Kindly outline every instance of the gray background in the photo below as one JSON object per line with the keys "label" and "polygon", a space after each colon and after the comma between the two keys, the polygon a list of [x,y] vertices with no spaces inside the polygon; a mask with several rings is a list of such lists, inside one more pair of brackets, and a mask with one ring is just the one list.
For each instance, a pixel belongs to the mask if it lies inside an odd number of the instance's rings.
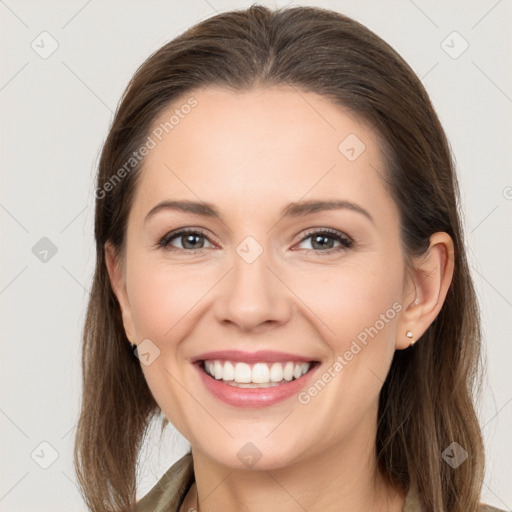
{"label": "gray background", "polygon": [[[251,2],[211,0],[134,2],[88,0],[39,2],[0,0],[1,73],[0,78],[1,170],[0,209],[1,244],[0,289],[1,322],[0,423],[1,440],[0,511],[83,511],[85,507],[76,486],[72,463],[72,448],[80,396],[80,338],[94,261],[93,230],[94,175],[100,149],[121,94],[133,72],[149,54],[194,23],[217,12],[249,6]],[[509,511],[512,505],[512,452],[511,317],[512,313],[511,238],[512,213],[511,136],[512,131],[511,0],[452,1],[396,0],[387,2],[319,1],[315,5],[332,8],[359,20],[395,47],[423,80],[450,139],[458,167],[462,191],[470,261],[481,304],[488,367],[484,395],[479,411],[486,442],[488,461],[482,500]],[[186,441],[169,429],[162,445],[152,436],[142,457],[143,473],[138,495],[142,496],[187,448]],[[260,2],[273,7],[309,2]],[[53,44],[59,47],[48,56]]]}

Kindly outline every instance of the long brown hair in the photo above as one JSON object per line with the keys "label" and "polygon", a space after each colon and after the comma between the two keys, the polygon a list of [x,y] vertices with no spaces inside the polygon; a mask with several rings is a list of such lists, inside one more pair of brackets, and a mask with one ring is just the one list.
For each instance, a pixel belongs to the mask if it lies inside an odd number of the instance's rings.
{"label": "long brown hair", "polygon": [[[101,154],[96,193],[95,232],[97,260],[83,336],[83,398],[75,442],[75,468],[86,503],[93,512],[131,511],[135,502],[138,454],[153,419],[163,416],[148,387],[137,358],[132,353],[123,328],[119,306],[108,279],[103,246],[110,241],[122,255],[129,211],[142,162],[130,160],[148,137],[153,122],[169,105],[200,87],[218,85],[236,90],[285,84],[325,96],[370,124],[383,141],[381,149],[386,163],[386,183],[398,207],[401,220],[401,238],[406,258],[424,253],[434,232],[444,231],[452,237],[455,250],[455,271],[444,305],[420,341],[407,350],[396,351],[390,370],[381,392],[376,446],[380,472],[404,493],[413,484],[426,511],[475,512],[478,506],[483,476],[483,443],[474,405],[480,389],[480,350],[481,340],[479,310],[465,252],[459,208],[459,190],[448,141],[423,85],[405,61],[384,41],[356,21],[332,11],[311,7],[297,7],[274,10],[254,5],[250,9],[223,13],[201,22],[156,51],[140,66],[124,93]],[[469,453],[467,460],[455,469],[444,461],[441,453],[454,441]]]}

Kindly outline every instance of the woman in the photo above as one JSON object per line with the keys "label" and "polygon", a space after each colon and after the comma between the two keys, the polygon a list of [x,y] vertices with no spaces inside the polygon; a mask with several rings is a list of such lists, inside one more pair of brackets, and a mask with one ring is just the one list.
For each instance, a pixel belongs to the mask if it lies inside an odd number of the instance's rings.
{"label": "woman", "polygon": [[[458,187],[446,137],[421,82],[396,52],[364,26],[335,12],[309,7],[275,10],[254,6],[247,10],[219,14],[197,25],[156,52],[137,71],[123,97],[102,152],[96,192],[97,264],[85,328],[83,352],[83,400],[74,453],[77,475],[89,508],[94,511],[346,510],[466,512],[493,509],[480,504],[484,463],[482,439],[472,399],[481,341],[477,302],[465,254],[458,204]],[[171,423],[190,441],[191,451],[168,470],[156,486],[136,504],[136,462],[146,431],[155,417]]]}

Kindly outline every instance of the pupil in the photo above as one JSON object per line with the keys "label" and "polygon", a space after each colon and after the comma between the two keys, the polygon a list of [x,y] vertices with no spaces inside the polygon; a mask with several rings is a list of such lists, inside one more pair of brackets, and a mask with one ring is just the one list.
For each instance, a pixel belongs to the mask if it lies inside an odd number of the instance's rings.
{"label": "pupil", "polygon": [[[321,235],[317,235],[314,239],[313,238],[314,242],[322,241],[325,242],[327,241],[331,238]],[[332,239],[330,245],[328,242],[326,243],[320,244],[320,246],[326,248],[324,247],[330,246],[327,248],[333,248],[331,247],[332,243]]]}
{"label": "pupil", "polygon": [[187,245],[189,242],[193,245],[194,239],[196,239],[200,236],[196,234],[189,234],[184,236],[186,241],[184,245],[185,248],[191,248],[193,249],[197,247],[191,246],[193,247],[187,247]]}

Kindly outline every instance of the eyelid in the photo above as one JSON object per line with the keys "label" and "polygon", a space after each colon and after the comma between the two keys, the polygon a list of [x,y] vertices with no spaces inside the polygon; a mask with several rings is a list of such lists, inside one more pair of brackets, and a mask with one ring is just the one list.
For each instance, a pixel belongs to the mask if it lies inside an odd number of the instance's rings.
{"label": "eyelid", "polygon": [[[211,240],[212,236],[211,238],[205,229],[194,227],[181,227],[183,228],[178,228],[167,233],[162,237],[160,238],[155,247],[160,248],[166,249],[170,243],[171,240],[187,234],[198,234],[202,236],[209,241],[212,245],[217,245]],[[196,252],[201,250],[204,248],[196,249],[185,249],[174,247],[171,250],[179,252]]]}
{"label": "eyelid", "polygon": [[[310,249],[304,249],[305,251],[310,252],[328,254],[335,252],[341,252],[344,248],[345,250],[353,248],[356,244],[356,241],[350,236],[343,232],[336,229],[323,227],[314,227],[307,230],[301,236],[301,238],[295,245],[299,244],[311,237],[311,235],[316,234],[327,234],[331,238],[337,238],[342,245],[342,247],[327,249],[329,250],[317,251]],[[344,241],[345,243],[340,242]]]}
{"label": "eyelid", "polygon": [[307,229],[302,235],[302,238],[298,241],[302,241],[306,238],[313,234],[318,233],[326,233],[338,236],[347,240],[347,241],[354,242],[354,240],[347,234],[343,232],[333,228],[321,227],[315,227]]}

